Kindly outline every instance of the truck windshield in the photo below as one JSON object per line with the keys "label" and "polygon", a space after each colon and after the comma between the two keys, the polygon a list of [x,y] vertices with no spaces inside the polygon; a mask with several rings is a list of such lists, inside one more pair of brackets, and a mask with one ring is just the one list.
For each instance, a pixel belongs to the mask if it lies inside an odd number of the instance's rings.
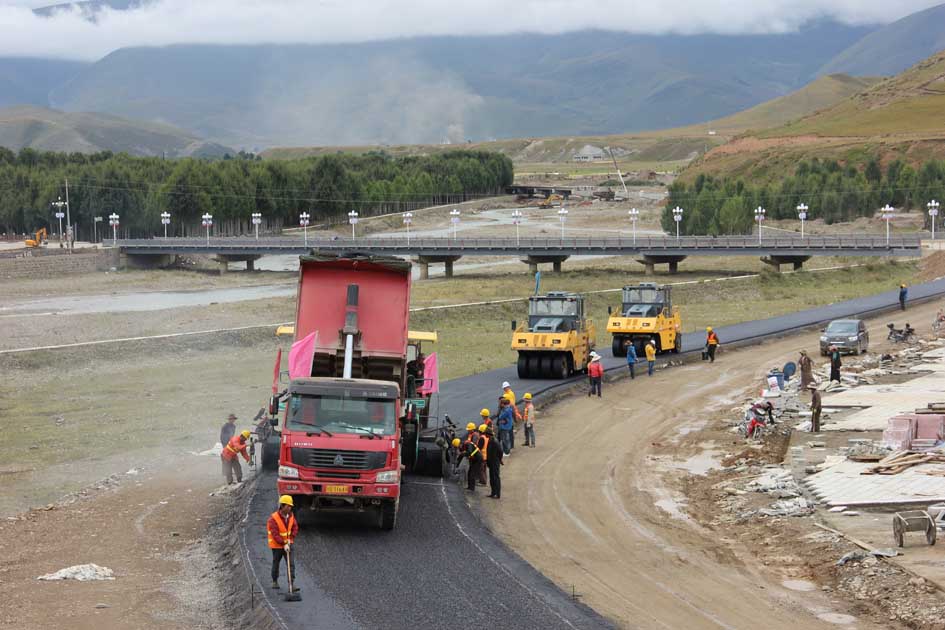
{"label": "truck windshield", "polygon": [[634,288],[623,290],[623,301],[625,305],[636,304],[656,304],[663,303],[665,300],[662,290],[651,288]]}
{"label": "truck windshield", "polygon": [[829,334],[857,334],[857,323],[849,321],[833,321],[828,327],[826,331]]}
{"label": "truck windshield", "polygon": [[322,429],[332,433],[372,433],[376,435],[394,435],[396,425],[395,401],[385,398],[365,398],[338,394],[312,395],[293,394],[289,402],[288,419],[287,425],[290,430],[317,432]]}
{"label": "truck windshield", "polygon": [[574,317],[578,316],[578,304],[576,300],[570,299],[554,300],[544,299],[530,300],[530,316],[555,317],[569,316]]}

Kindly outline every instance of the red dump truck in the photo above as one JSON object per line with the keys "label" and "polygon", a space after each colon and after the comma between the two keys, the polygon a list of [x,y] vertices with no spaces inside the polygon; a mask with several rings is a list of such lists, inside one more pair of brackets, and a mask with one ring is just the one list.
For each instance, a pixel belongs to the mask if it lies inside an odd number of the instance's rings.
{"label": "red dump truck", "polygon": [[[275,432],[263,446],[263,468],[271,468],[278,444],[278,493],[292,495],[297,510],[375,511],[381,528],[393,529],[397,518],[402,470],[416,464],[421,422],[417,399],[404,397],[408,389],[414,396],[415,384],[408,377],[408,314],[411,279],[409,263],[392,257],[301,257],[294,339],[296,348],[308,339],[308,353],[289,359],[296,369],[285,391],[272,397],[269,411]],[[443,440],[431,445],[439,462]],[[300,375],[299,356],[304,358]]]}

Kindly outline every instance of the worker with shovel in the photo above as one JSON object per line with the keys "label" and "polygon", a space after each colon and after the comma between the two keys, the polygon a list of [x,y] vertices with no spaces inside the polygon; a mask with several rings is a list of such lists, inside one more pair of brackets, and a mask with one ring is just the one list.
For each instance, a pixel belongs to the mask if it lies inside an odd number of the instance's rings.
{"label": "worker with shovel", "polygon": [[291,548],[299,530],[298,525],[293,513],[294,502],[291,495],[282,495],[279,500],[278,509],[270,515],[267,523],[268,545],[272,552],[271,576],[273,589],[279,589],[278,580],[282,558],[286,559],[289,590],[287,599],[291,596],[298,597],[297,593],[300,589],[293,587],[294,572],[291,559]]}
{"label": "worker with shovel", "polygon": [[251,436],[250,430],[245,430],[233,437],[225,444],[221,454],[223,473],[226,479],[227,484],[232,484],[235,475],[236,483],[242,483],[242,470],[237,456],[242,456],[247,463],[251,462],[247,451],[249,444],[247,443]]}

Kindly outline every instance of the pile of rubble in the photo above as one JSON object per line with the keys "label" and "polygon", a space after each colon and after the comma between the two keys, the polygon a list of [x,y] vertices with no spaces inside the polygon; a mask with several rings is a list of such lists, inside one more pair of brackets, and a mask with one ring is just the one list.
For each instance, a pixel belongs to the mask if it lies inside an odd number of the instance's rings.
{"label": "pile of rubble", "polygon": [[923,578],[914,577],[899,567],[869,555],[863,558],[857,558],[838,567],[838,590],[864,605],[880,608],[890,621],[897,621],[914,628],[939,628],[945,615],[945,606],[935,587]]}

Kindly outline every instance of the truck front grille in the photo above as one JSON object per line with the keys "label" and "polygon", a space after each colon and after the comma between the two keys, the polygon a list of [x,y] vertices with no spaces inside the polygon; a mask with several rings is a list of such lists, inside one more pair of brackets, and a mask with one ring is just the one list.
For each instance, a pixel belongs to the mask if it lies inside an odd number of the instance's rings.
{"label": "truck front grille", "polygon": [[330,449],[292,448],[291,453],[292,462],[296,464],[307,468],[345,470],[371,470],[383,468],[386,463],[387,456],[385,452],[358,451]]}

